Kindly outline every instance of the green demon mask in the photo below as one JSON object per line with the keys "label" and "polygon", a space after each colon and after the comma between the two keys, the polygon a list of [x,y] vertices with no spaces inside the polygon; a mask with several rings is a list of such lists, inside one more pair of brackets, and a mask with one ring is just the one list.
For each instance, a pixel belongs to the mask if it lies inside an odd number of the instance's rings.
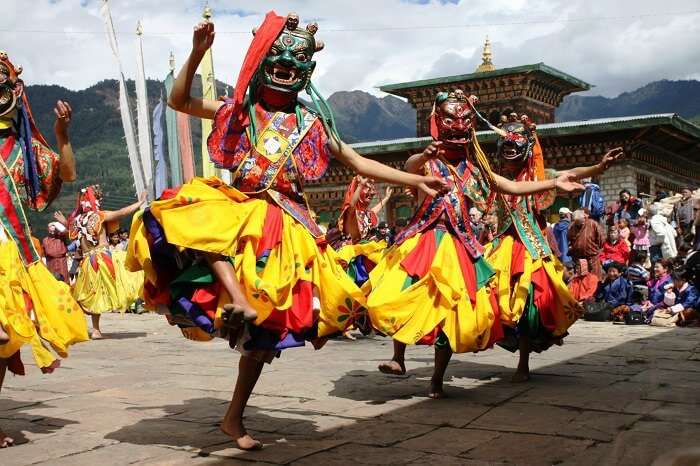
{"label": "green demon mask", "polygon": [[312,58],[315,53],[323,48],[323,43],[316,40],[314,36],[318,29],[316,23],[309,23],[305,29],[299,29],[299,19],[297,15],[291,13],[287,18],[285,27],[273,44],[261,64],[257,74],[257,82],[262,85],[278,91],[296,94],[305,89],[309,82],[316,65]]}

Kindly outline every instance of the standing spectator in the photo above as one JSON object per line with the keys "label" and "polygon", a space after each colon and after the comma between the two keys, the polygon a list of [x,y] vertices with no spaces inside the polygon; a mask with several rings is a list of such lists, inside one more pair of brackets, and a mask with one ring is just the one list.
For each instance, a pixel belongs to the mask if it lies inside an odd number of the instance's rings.
{"label": "standing spectator", "polygon": [[644,265],[648,259],[646,251],[636,250],[631,252],[630,263],[627,272],[627,279],[634,285],[646,285],[650,278],[650,274],[647,270]]}
{"label": "standing spectator", "polygon": [[[618,227],[620,239],[626,243],[631,250],[630,234],[631,236],[630,224],[629,220],[625,219],[621,219],[618,223],[617,227]],[[645,209],[640,209],[641,212]]]}
{"label": "standing spectator", "polygon": [[678,241],[679,245],[683,242],[691,242],[693,238],[688,238],[688,241],[686,241],[686,235],[688,235],[692,232],[692,228],[694,221],[694,201],[691,197],[692,193],[691,188],[685,187],[681,189],[681,200],[674,205],[672,217],[672,223],[674,223],[678,234]]}
{"label": "standing spectator", "polygon": [[618,207],[614,215],[614,223],[617,224],[623,217],[630,221],[636,220],[638,216],[639,211],[642,207],[641,201],[631,195],[630,190],[624,189],[619,192],[619,200]]}
{"label": "standing spectator", "polygon": [[650,245],[649,236],[649,223],[647,217],[647,213],[645,209],[640,209],[638,219],[630,226],[631,233],[633,237],[632,249],[635,250],[644,251],[648,253]]}
{"label": "standing spectator", "polygon": [[65,235],[66,229],[60,222],[52,222],[48,224],[48,236],[42,240],[41,245],[45,255],[46,261],[46,265],[50,272],[59,280],[66,282],[69,280],[67,258],[67,250],[65,242]]}
{"label": "standing spectator", "polygon": [[658,204],[652,204],[649,208],[649,213],[651,214],[649,236],[651,261],[654,262],[662,258],[667,259],[672,259],[677,256],[676,239],[676,232],[667,219],[661,212]]}
{"label": "standing spectator", "polygon": [[626,266],[629,260],[630,253],[630,249],[627,243],[620,238],[619,230],[617,226],[611,226],[608,231],[607,239],[603,245],[601,254],[600,255],[600,259],[604,265],[609,262],[617,262]]}
{"label": "standing spectator", "polygon": [[129,235],[129,231],[125,229],[120,229],[119,232],[119,238],[120,240],[118,246],[117,244],[117,249],[125,251],[127,251],[128,247]]}
{"label": "standing spectator", "polygon": [[568,233],[571,223],[571,218],[572,212],[566,207],[559,208],[559,220],[552,228],[560,254],[559,258],[564,263],[573,261],[569,255],[569,246]]}
{"label": "standing spectator", "polygon": [[600,278],[604,276],[601,262],[599,256],[604,240],[604,236],[601,226],[596,222],[589,218],[585,210],[576,210],[573,214],[573,221],[568,232],[569,245],[570,247],[568,252],[573,260],[584,259],[588,261],[590,271]]}
{"label": "standing spectator", "polygon": [[694,234],[693,249],[696,251],[700,250],[700,199],[696,199],[694,202],[694,210],[695,218],[693,227],[694,229]]}

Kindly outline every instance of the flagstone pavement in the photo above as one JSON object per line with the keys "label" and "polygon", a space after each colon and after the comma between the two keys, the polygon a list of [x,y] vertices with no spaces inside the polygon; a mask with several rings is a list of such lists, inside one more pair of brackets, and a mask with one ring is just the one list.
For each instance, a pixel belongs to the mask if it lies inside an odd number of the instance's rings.
{"label": "flagstone pavement", "polygon": [[343,465],[347,464],[532,465],[614,465],[677,464],[662,455],[685,458],[675,450],[696,446],[700,437],[700,332],[696,329],[671,329],[579,322],[572,329],[565,345],[532,357],[533,380],[526,384],[509,383],[517,357],[499,348],[479,354],[455,355],[446,376],[448,399],[436,401],[424,397],[431,372],[432,353],[429,347],[411,347],[407,353],[408,374],[402,378],[378,374],[376,364],[390,356],[391,340],[381,337],[331,341],[321,352],[306,348],[287,350],[281,359],[266,367],[247,410],[247,426],[266,444],[263,452],[239,452],[218,429],[234,384],[238,357],[223,341],[196,343],[184,339],[158,315],[106,315],[103,326],[109,339],[76,345],[60,370],[45,376],[30,365],[28,377],[7,377],[0,401],[0,426],[15,437],[18,446],[0,451],[0,465],[215,465],[258,464]]}

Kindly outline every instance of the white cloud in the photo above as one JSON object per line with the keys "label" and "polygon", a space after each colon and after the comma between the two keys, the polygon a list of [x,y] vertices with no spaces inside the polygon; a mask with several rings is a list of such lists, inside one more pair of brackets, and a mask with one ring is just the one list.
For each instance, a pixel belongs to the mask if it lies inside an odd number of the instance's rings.
{"label": "white cloud", "polygon": [[[317,55],[318,65],[315,80],[323,92],[358,89],[374,92],[377,85],[472,71],[478,65],[483,39],[488,33],[493,43],[494,61],[497,66],[513,66],[541,61],[598,86],[592,92],[611,96],[657,79],[684,79],[698,76],[700,48],[693,46],[700,34],[700,15],[634,17],[642,14],[699,10],[697,0],[666,0],[663,5],[651,0],[640,0],[568,2],[564,0],[503,0],[435,1],[367,0],[348,2],[336,0],[289,0],[276,2],[211,0],[218,32],[214,48],[216,77],[232,84],[251,38],[247,32],[273,7],[280,15],[295,10],[304,22],[314,19],[320,23],[319,35],[326,43],[326,49]],[[100,0],[4,0],[0,28],[0,49],[6,49],[17,63],[24,65],[26,82],[59,84],[75,90],[86,87],[102,79],[115,77],[116,71],[99,16]],[[139,18],[145,27],[144,48],[147,77],[162,78],[167,72],[169,51],[174,50],[179,65],[185,60],[191,43],[191,27],[198,21],[204,1],[197,0],[110,0],[115,26],[120,33],[119,44],[127,75],[133,78],[135,60],[134,31]],[[465,28],[431,28],[441,26],[472,25]],[[584,21],[580,20],[605,17],[616,20]],[[342,31],[338,29],[358,29],[362,31]],[[226,32],[247,31],[241,35]]]}

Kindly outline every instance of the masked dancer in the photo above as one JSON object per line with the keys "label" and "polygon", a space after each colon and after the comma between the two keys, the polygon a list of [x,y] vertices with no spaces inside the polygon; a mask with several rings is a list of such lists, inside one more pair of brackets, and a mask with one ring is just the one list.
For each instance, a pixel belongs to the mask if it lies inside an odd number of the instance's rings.
{"label": "masked dancer", "polygon": [[[263,446],[246,432],[242,421],[243,411],[265,363],[269,363],[284,348],[303,345],[306,340],[320,347],[323,337],[347,329],[364,302],[363,294],[337,263],[337,255],[325,243],[322,231],[311,216],[303,185],[324,175],[332,156],[365,177],[410,185],[432,196],[444,185],[435,178],[401,172],[362,157],[339,139],[330,109],[310,80],[316,64],[312,57],[324,46],[316,37],[317,27],[314,23],[302,28],[296,15],[281,17],[270,11],[256,32],[240,71],[232,99],[225,102],[204,100],[189,96],[197,66],[214,39],[214,24],[204,23],[195,28],[192,51],[175,81],[168,103],[178,111],[214,120],[213,132],[208,137],[209,156],[216,166],[232,172],[231,187],[217,178],[197,179],[166,195],[166,199],[154,203],[132,227],[129,248],[132,269],[143,268],[147,276],[144,291],[147,305],[168,313],[170,321],[179,324],[187,337],[206,340],[224,334],[242,354],[233,398],[220,428],[242,449],[257,449]],[[296,97],[306,89],[314,109],[308,108]]]}
{"label": "masked dancer", "polygon": [[472,205],[486,212],[499,192],[524,195],[555,189],[570,191],[583,188],[568,173],[547,181],[512,181],[492,172],[475,136],[476,111],[474,105],[477,99],[458,90],[449,93],[442,92],[437,95],[430,119],[430,129],[434,142],[420,154],[414,155],[407,160],[405,168],[410,173],[437,176],[448,184],[448,192],[434,196],[419,194],[418,208],[408,226],[396,237],[394,246],[387,251],[370,275],[371,290],[367,304],[372,325],[381,333],[392,336],[394,340],[394,354],[392,360],[379,365],[380,372],[392,374],[405,374],[404,356],[406,344],[435,344],[435,367],[429,390],[429,398],[444,397],[443,378],[452,353],[474,352],[488,348],[504,336],[493,281],[495,273],[484,257],[483,250],[470,226],[468,213]]}
{"label": "masked dancer", "polygon": [[[563,279],[563,266],[550,247],[545,232],[546,222],[540,212],[550,206],[557,192],[553,191],[523,196],[500,194],[494,210],[499,219],[498,223],[497,246],[487,254],[487,260],[497,272],[497,283],[499,307],[502,321],[505,327],[505,338],[498,344],[512,352],[519,350],[519,365],[511,380],[517,382],[527,381],[529,377],[529,356],[531,351],[540,352],[547,349],[553,344],[561,344],[569,328],[582,313],[581,307],[572,295]],[[546,180],[549,174],[545,172],[543,153],[537,137],[535,125],[524,115],[520,118],[514,114],[509,116],[509,121],[494,129],[498,134],[497,155],[500,175],[516,181]],[[601,162],[596,166],[575,168],[567,172],[577,179],[599,175],[622,154],[622,148],[617,148],[605,154]]]}
{"label": "masked dancer", "polygon": [[100,185],[94,185],[82,189],[78,196],[77,204],[67,223],[69,230],[69,238],[80,242],[83,258],[73,289],[73,295],[86,314],[91,316],[92,324],[91,339],[103,339],[100,324],[101,314],[114,311],[125,312],[138,297],[139,285],[133,286],[132,273],[125,268],[125,252],[110,249],[107,235],[108,225],[118,224],[120,220],[135,214],[146,201],[146,193],[141,193],[137,202],[116,211],[101,210],[103,195]]}
{"label": "masked dancer", "polygon": [[[0,389],[7,369],[22,376],[25,372],[19,349],[26,344],[30,345],[37,367],[44,373],[51,372],[60,365],[58,357],[67,357],[68,347],[74,343],[87,340],[87,332],[83,314],[76,302],[72,299],[68,285],[55,279],[43,263],[34,241],[24,208],[41,211],[55,199],[64,181],[71,182],[76,179],[75,162],[68,134],[72,111],[67,102],[58,101],[54,110],[56,117],[54,128],[59,152],[53,152],[36,126],[20,75],[22,70],[13,64],[5,52],[0,52],[0,177],[0,292]],[[0,448],[11,446],[14,440],[0,429]]]}

